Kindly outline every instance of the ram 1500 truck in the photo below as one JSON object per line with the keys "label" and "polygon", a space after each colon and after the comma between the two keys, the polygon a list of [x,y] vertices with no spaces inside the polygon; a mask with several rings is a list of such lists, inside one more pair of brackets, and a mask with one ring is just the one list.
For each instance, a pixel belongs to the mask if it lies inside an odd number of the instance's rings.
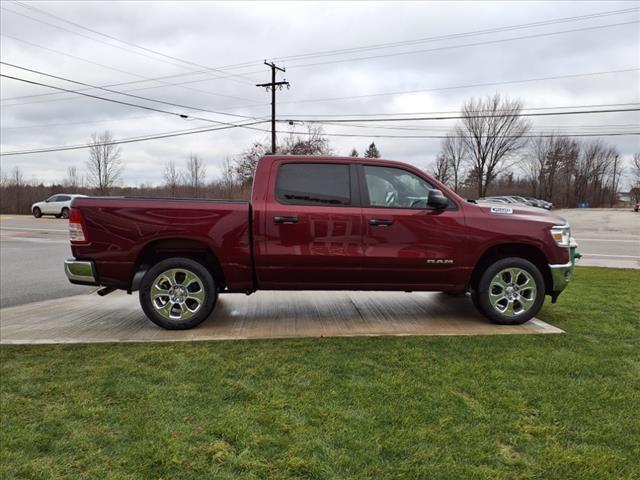
{"label": "ram 1500 truck", "polygon": [[98,293],[105,294],[114,290],[139,291],[140,305],[151,321],[169,330],[195,327],[212,313],[219,293],[251,293],[257,290],[355,290],[440,291],[452,294],[470,292],[473,303],[489,320],[502,324],[518,324],[528,321],[539,311],[547,294],[555,300],[568,284],[573,267],[570,227],[564,220],[542,209],[516,205],[481,204],[464,200],[440,182],[411,165],[382,160],[332,157],[266,156],[257,165],[250,202],[237,201],[77,197],[72,202],[69,223],[72,258],[65,262],[65,272],[72,283],[105,287]]}

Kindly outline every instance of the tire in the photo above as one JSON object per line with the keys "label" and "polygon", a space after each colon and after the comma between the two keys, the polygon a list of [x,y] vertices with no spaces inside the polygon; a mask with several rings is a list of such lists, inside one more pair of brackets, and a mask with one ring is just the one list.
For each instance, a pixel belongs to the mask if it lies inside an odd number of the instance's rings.
{"label": "tire", "polygon": [[64,207],[61,212],[61,214],[62,218],[67,219],[69,218],[69,209],[66,207]]}
{"label": "tire", "polygon": [[[139,300],[142,308],[147,317],[158,326],[170,330],[181,330],[193,328],[207,319],[213,310],[217,300],[217,289],[211,273],[201,264],[191,259],[180,257],[174,257],[160,261],[147,271],[141,282],[139,293]],[[160,293],[153,299],[154,292]]]}
{"label": "tire", "polygon": [[498,260],[487,268],[480,278],[477,290],[472,293],[472,298],[475,306],[483,315],[496,324],[507,325],[517,325],[525,323],[536,315],[544,303],[545,291],[545,284],[542,274],[536,266],[527,260],[516,257],[511,257]]}
{"label": "tire", "polygon": [[42,217],[42,213],[40,208],[39,207],[35,207],[32,212],[34,217],[36,218],[40,218]]}

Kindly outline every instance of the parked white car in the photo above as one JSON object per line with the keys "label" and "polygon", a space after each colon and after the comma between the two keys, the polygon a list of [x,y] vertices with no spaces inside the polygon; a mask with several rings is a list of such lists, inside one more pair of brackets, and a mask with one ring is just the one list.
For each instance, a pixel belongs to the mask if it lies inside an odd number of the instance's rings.
{"label": "parked white car", "polygon": [[32,205],[31,210],[34,217],[39,218],[44,215],[54,215],[58,218],[68,218],[69,214],[70,206],[72,199],[78,197],[85,197],[85,195],[75,194],[56,194],[44,201],[35,203]]}

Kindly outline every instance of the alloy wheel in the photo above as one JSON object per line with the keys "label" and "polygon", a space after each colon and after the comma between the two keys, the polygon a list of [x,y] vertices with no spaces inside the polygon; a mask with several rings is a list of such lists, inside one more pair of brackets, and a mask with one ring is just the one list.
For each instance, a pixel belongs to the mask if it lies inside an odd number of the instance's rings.
{"label": "alloy wheel", "polygon": [[197,275],[191,271],[183,268],[175,268],[164,271],[155,278],[151,286],[151,302],[154,308],[160,315],[166,319],[174,321],[179,321],[188,319],[201,309],[204,304],[206,299],[206,295],[202,279]]}
{"label": "alloy wheel", "polygon": [[525,269],[512,267],[502,270],[494,276],[490,283],[489,290],[489,300],[492,307],[499,313],[508,317],[516,317],[526,312],[532,308],[536,300],[537,292],[537,286],[535,280],[531,274]]}

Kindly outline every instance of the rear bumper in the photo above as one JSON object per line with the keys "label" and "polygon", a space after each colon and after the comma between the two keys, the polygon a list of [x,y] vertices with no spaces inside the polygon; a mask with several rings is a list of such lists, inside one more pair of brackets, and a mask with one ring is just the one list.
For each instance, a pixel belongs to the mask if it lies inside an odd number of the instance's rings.
{"label": "rear bumper", "polygon": [[95,266],[92,261],[82,261],[74,259],[67,259],[64,263],[65,274],[71,283],[75,284],[97,286],[99,285],[97,278]]}

